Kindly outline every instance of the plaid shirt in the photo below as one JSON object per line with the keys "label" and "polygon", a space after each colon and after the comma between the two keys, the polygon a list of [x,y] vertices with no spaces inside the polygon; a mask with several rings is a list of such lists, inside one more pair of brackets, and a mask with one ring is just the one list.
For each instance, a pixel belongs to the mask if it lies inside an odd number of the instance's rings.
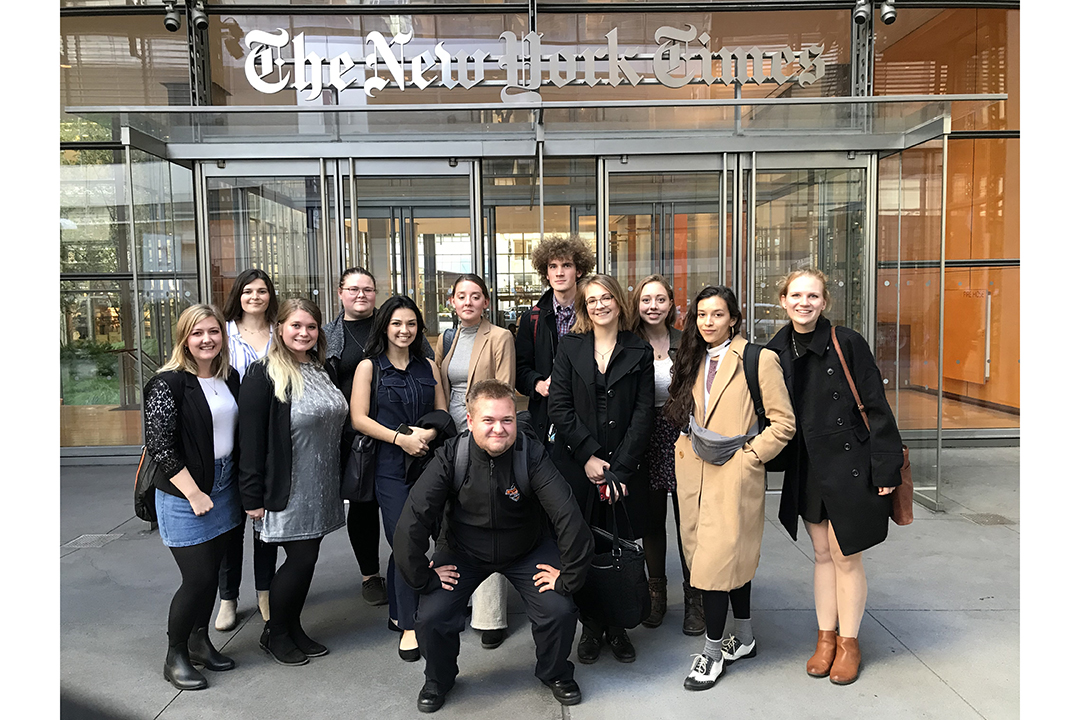
{"label": "plaid shirt", "polygon": [[553,299],[553,307],[555,311],[557,334],[560,339],[570,330],[575,321],[575,314],[573,305],[565,307],[561,306]]}

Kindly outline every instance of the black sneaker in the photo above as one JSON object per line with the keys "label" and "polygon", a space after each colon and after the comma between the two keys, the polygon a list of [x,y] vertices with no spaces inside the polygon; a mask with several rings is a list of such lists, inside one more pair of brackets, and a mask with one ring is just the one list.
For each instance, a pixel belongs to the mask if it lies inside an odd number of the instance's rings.
{"label": "black sneaker", "polygon": [[721,641],[721,648],[723,657],[726,663],[730,663],[742,658],[751,658],[756,656],[756,639],[752,640],[749,645],[744,644],[733,635],[730,635]]}
{"label": "black sneaker", "polygon": [[505,629],[495,629],[493,630],[485,630],[481,631],[481,644],[484,649],[494,649],[500,646],[508,635]]}
{"label": "black sneaker", "polygon": [[388,597],[385,579],[380,576],[376,575],[369,578],[362,583],[362,599],[368,604],[372,606],[380,606],[388,604]]}
{"label": "black sneaker", "polygon": [[636,651],[627,634],[625,629],[620,629],[613,633],[609,629],[606,634],[606,639],[616,660],[625,663],[633,663],[636,659]]}
{"label": "black sneaker", "polygon": [[551,689],[554,698],[563,705],[575,705],[581,702],[581,692],[579,687],[575,680],[571,679],[566,680],[548,681],[543,681],[546,686]]}
{"label": "black sneaker", "polygon": [[717,683],[723,671],[724,661],[716,661],[702,654],[696,654],[690,672],[684,681],[684,689],[695,691],[709,689]]}

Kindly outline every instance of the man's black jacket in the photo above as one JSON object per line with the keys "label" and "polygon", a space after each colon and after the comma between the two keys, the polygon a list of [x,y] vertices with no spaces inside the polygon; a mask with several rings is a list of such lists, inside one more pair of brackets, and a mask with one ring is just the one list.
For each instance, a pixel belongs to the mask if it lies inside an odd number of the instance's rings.
{"label": "man's black jacket", "polygon": [[438,450],[410,492],[396,528],[393,547],[396,563],[408,585],[422,593],[432,592],[442,586],[437,573],[428,566],[427,552],[431,538],[447,507],[445,541],[451,550],[481,565],[499,566],[514,562],[532,552],[550,530],[545,517],[551,522],[563,567],[554,589],[565,596],[582,588],[593,553],[592,536],[569,487],[538,442],[528,442],[529,483],[526,491],[519,490],[513,476],[513,447],[496,457],[488,456],[471,437],[468,444],[470,455],[469,471],[459,493],[455,494],[453,453],[457,442],[448,442]]}

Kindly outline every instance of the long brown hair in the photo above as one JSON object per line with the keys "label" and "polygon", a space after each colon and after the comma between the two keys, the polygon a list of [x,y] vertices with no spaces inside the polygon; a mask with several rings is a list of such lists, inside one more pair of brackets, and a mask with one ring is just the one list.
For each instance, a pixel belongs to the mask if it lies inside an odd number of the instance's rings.
{"label": "long brown hair", "polygon": [[708,348],[697,327],[698,306],[701,301],[713,297],[719,297],[725,301],[730,315],[736,321],[731,330],[732,337],[738,334],[742,323],[742,316],[735,293],[727,286],[707,286],[700,291],[691,304],[672,370],[672,380],[669,391],[669,398],[662,411],[676,427],[682,428],[687,425],[694,408],[693,391],[697,376]]}
{"label": "long brown hair", "polygon": [[633,317],[631,325],[631,330],[648,343],[649,339],[645,331],[645,322],[641,317],[639,308],[644,287],[653,282],[662,284],[667,293],[670,305],[668,313],[664,320],[665,328],[669,330],[674,326],[678,313],[674,298],[674,290],[665,277],[659,274],[652,274],[641,280],[635,288],[630,300],[631,310]]}

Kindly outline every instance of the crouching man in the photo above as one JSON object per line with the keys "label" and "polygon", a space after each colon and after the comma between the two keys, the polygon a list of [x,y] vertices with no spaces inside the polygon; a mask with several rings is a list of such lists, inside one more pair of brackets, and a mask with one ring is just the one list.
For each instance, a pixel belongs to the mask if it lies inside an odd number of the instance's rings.
{"label": "crouching man", "polygon": [[[532,627],[537,659],[535,674],[564,706],[576,704],[582,699],[569,658],[579,614],[571,596],[583,585],[593,550],[593,540],[569,486],[547,456],[540,442],[517,429],[513,388],[499,381],[485,380],[472,385],[466,399],[468,432],[438,450],[412,489],[395,532],[393,549],[396,563],[407,583],[421,594],[416,624],[419,649],[426,660],[425,683],[417,699],[420,712],[438,711],[455,681],[466,605],[475,588],[495,571],[504,575],[522,597]],[[426,555],[430,539],[443,523],[443,533],[430,562]]]}

